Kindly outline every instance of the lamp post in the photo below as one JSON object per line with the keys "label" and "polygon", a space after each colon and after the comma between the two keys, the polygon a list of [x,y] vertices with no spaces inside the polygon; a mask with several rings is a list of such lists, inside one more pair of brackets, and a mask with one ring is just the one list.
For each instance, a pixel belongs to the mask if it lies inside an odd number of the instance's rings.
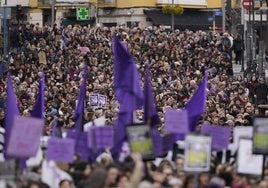
{"label": "lamp post", "polygon": [[226,27],[226,13],[225,0],[222,0],[222,31],[224,34]]}

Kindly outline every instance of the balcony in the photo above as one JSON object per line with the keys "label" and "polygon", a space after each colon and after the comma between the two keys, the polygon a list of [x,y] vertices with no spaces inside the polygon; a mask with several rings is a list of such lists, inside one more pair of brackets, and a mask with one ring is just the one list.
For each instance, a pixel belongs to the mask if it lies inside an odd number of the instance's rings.
{"label": "balcony", "polygon": [[97,1],[97,6],[100,8],[115,8],[116,6],[116,0],[97,0],[98,2]]}
{"label": "balcony", "polygon": [[207,4],[206,0],[160,0],[156,0],[156,3],[159,4],[172,4],[172,1],[174,1],[175,6],[176,5],[178,4],[182,6],[207,6]]}
{"label": "balcony", "polygon": [[38,0],[38,7],[51,7],[52,1],[53,0]]}

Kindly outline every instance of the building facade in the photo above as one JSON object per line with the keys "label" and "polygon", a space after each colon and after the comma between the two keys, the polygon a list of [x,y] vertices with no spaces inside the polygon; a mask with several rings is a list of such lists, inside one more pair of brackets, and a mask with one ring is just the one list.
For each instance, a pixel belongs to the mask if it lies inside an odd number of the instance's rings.
{"label": "building facade", "polygon": [[[15,25],[27,22],[29,23],[42,25],[61,24],[82,24],[80,25],[94,24],[98,23],[105,26],[112,26],[124,24],[131,27],[136,26],[146,27],[154,25],[159,25],[172,26],[172,16],[169,14],[164,14],[162,10],[165,6],[174,6],[178,5],[183,8],[184,11],[182,15],[174,15],[173,23],[175,28],[181,29],[193,27],[189,29],[212,29],[212,25],[217,28],[222,26],[222,9],[223,5],[232,8],[241,9],[241,0],[220,0],[1,0],[1,7],[6,7],[10,10],[9,24]],[[87,10],[86,17],[80,20],[77,15],[78,10],[81,10],[81,15],[85,9]],[[232,11],[228,15],[233,15],[241,19],[240,14],[234,15]]]}

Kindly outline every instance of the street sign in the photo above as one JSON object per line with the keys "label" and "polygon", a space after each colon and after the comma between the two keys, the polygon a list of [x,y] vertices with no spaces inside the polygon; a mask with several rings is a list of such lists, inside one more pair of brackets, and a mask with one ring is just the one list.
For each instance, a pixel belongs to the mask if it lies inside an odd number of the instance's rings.
{"label": "street sign", "polygon": [[247,10],[250,10],[252,8],[253,4],[253,0],[243,0],[242,3],[243,8]]}
{"label": "street sign", "polygon": [[222,16],[222,11],[216,11],[214,12],[215,16]]}
{"label": "street sign", "polygon": [[90,16],[89,15],[89,9],[85,7],[81,7],[83,8],[77,8],[77,12],[76,10],[77,16],[77,20],[89,20]]}

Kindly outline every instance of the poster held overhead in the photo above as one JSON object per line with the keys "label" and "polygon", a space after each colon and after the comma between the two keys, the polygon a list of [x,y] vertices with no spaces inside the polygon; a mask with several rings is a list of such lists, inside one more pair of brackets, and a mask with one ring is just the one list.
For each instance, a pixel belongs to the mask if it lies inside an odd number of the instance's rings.
{"label": "poster held overhead", "polygon": [[212,140],[210,136],[198,134],[188,134],[185,139],[185,152],[184,156],[185,156],[184,170],[190,172],[205,172],[210,170],[211,145],[212,141]]}
{"label": "poster held overhead", "polygon": [[262,154],[267,155],[268,153],[268,118],[266,117],[255,117],[253,121],[253,153],[256,154]]}

